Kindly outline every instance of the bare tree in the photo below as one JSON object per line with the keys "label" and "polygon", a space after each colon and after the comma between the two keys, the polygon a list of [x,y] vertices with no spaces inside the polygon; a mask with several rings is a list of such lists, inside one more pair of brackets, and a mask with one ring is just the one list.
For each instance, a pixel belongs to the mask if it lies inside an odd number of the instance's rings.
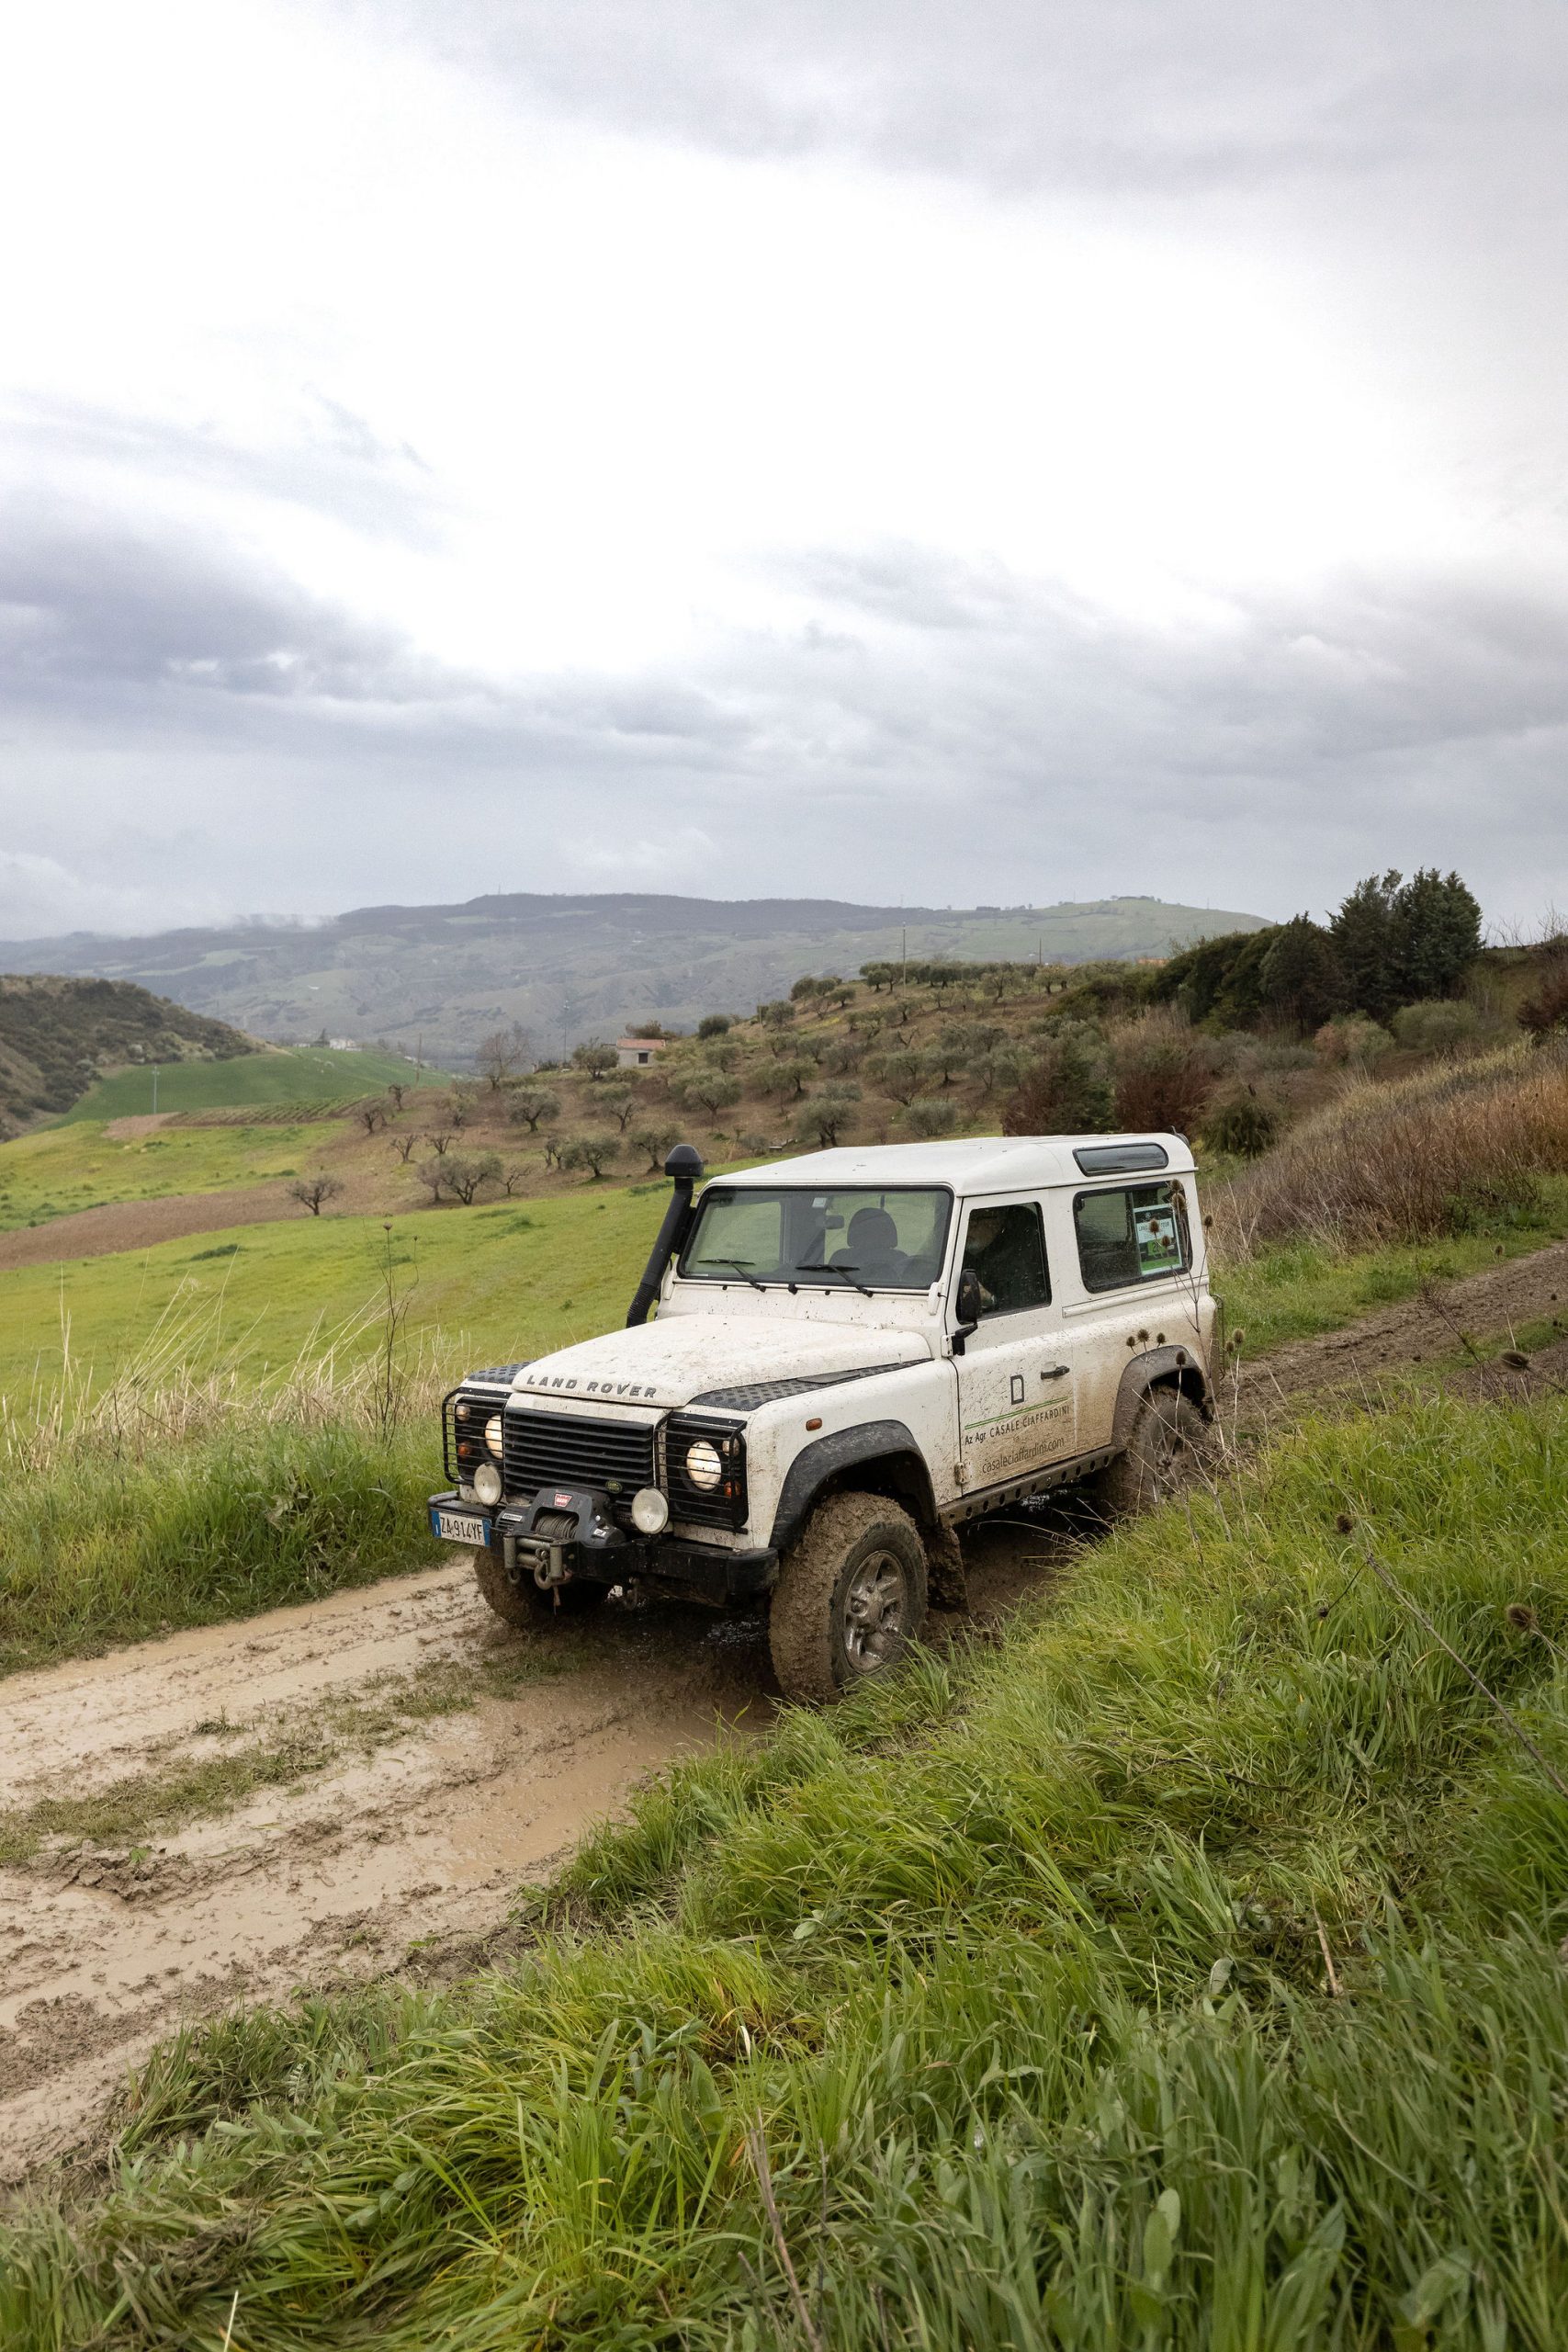
{"label": "bare tree", "polygon": [[420,1138],[417,1134],[412,1133],[406,1136],[390,1137],[391,1148],[398,1155],[401,1165],[408,1165],[413,1150]]}
{"label": "bare tree", "polygon": [[498,1154],[491,1152],[471,1158],[449,1155],[441,1167],[446,1188],[458,1202],[465,1205],[470,1204],[486,1183],[501,1181],[502,1164]]}
{"label": "bare tree", "polygon": [[322,1170],[293,1181],[288,1187],[288,1196],[306,1207],[312,1216],[320,1216],[323,1203],[341,1194],[345,1188],[342,1180]]}
{"label": "bare tree", "polygon": [[492,1093],[499,1093],[508,1080],[532,1068],[535,1058],[532,1041],[528,1032],[516,1021],[508,1027],[493,1032],[479,1041],[476,1053],[476,1066]]}
{"label": "bare tree", "polygon": [[394,1081],[389,1084],[387,1092],[396,1113],[400,1114],[402,1111],[407,1087],[406,1083]]}
{"label": "bare tree", "polygon": [[442,1129],[428,1133],[426,1139],[438,1158],[445,1156],[455,1137],[451,1129]]}
{"label": "bare tree", "polygon": [[523,1163],[512,1162],[500,1170],[499,1176],[505,1196],[512,1198],[532,1171]]}
{"label": "bare tree", "polygon": [[386,1125],[389,1114],[389,1105],[383,1098],[361,1102],[355,1106],[355,1114],[365,1128],[367,1135],[373,1135],[378,1127]]}

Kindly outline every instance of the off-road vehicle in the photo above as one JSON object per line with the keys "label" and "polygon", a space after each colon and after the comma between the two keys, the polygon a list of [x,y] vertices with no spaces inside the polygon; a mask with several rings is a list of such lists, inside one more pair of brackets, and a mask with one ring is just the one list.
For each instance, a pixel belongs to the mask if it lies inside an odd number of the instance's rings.
{"label": "off-road vehicle", "polygon": [[963,1602],[959,1528],[1003,1506],[1087,1480],[1108,1515],[1163,1490],[1183,1453],[1201,1449],[1211,1414],[1213,1317],[1190,1148],[1174,1134],[951,1141],[825,1151],[700,1182],[702,1160],[683,1145],[666,1162],[674,1194],[624,1329],[535,1360],[469,1374],[443,1403],[446,1491],[429,1504],[436,1534],[475,1547],[481,1591],[509,1623],[597,1604],[612,1589],[683,1596],[740,1611],[766,1605],[777,1679],[789,1697],[822,1700],[895,1663],[920,1633],[929,1598]]}

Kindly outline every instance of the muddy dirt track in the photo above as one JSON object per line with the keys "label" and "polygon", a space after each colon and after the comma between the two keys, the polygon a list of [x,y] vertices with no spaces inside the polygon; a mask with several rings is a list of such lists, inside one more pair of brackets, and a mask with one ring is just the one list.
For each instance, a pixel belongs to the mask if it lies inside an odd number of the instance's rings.
{"label": "muddy dirt track", "polygon": [[[32,1828],[0,1875],[0,2185],[100,2136],[106,2102],[131,2064],[180,2022],[229,2006],[380,1975],[447,1976],[504,1951],[527,1930],[508,1925],[519,1886],[544,1879],[592,1822],[616,1810],[644,1774],[719,1736],[761,1736],[774,1709],[761,1621],[735,1624],[697,1610],[607,1608],[600,1617],[523,1634],[501,1626],[479,1599],[467,1554],[447,1566],[304,1606],[8,1679],[0,1713],[0,1821]],[[1529,1366],[1465,1366],[1459,1330],[1483,1343],[1550,1319],[1568,1297],[1568,1246],[1559,1245],[1447,1287],[1442,1310],[1417,1299],[1244,1369],[1226,1403],[1228,1426],[1245,1441],[1314,1402],[1371,1402],[1385,1375],[1433,1376],[1484,1395],[1563,1380],[1568,1340],[1537,1355]],[[991,1623],[1071,1556],[1072,1534],[1018,1523],[980,1526],[964,1540],[976,1618]],[[950,1639],[961,1621],[938,1616],[932,1635]]]}
{"label": "muddy dirt track", "polygon": [[[546,1877],[592,1822],[615,1811],[649,1770],[720,1736],[759,1736],[775,1712],[762,1622],[728,1622],[698,1609],[607,1610],[534,1634],[503,1628],[479,1598],[467,1553],[450,1565],[311,1604],[8,1679],[0,1730],[0,1803],[13,1821],[48,1804],[122,1805],[127,1790],[180,1804],[191,1770],[262,1760],[283,1774],[227,1804],[220,1794],[178,1828],[137,1838],[48,1832],[26,1860],[0,1871],[0,2185],[82,2143],[128,2066],[180,2022],[238,2003],[391,1973],[449,1974],[505,1946],[515,1889]],[[983,1532],[973,1547],[976,1605],[993,1615],[1049,1566],[1047,1540],[1020,1529]]]}

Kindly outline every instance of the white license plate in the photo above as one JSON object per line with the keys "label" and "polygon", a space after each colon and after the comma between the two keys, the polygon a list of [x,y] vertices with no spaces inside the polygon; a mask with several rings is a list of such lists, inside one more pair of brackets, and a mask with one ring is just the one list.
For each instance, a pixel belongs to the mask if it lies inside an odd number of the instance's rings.
{"label": "white license plate", "polygon": [[438,1510],[432,1512],[435,1533],[443,1539],[482,1547],[489,1543],[488,1522],[480,1516],[446,1510]]}

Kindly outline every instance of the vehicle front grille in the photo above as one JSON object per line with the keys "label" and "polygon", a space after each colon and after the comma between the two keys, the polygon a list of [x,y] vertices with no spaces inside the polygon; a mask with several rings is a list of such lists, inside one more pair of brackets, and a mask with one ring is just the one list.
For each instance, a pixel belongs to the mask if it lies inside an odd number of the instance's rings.
{"label": "vehicle front grille", "polygon": [[[675,1521],[738,1531],[745,1526],[749,1510],[744,1433],[739,1423],[688,1410],[672,1416],[667,1425],[665,1448],[671,1515]],[[702,1489],[687,1475],[685,1465],[689,1451],[701,1440],[717,1451],[723,1468],[718,1487]]]}
{"label": "vehicle front grille", "polygon": [[649,1425],[591,1417],[513,1409],[504,1416],[504,1474],[508,1494],[534,1494],[545,1487],[608,1489],[627,1508],[635,1492],[655,1483],[654,1428]]}

